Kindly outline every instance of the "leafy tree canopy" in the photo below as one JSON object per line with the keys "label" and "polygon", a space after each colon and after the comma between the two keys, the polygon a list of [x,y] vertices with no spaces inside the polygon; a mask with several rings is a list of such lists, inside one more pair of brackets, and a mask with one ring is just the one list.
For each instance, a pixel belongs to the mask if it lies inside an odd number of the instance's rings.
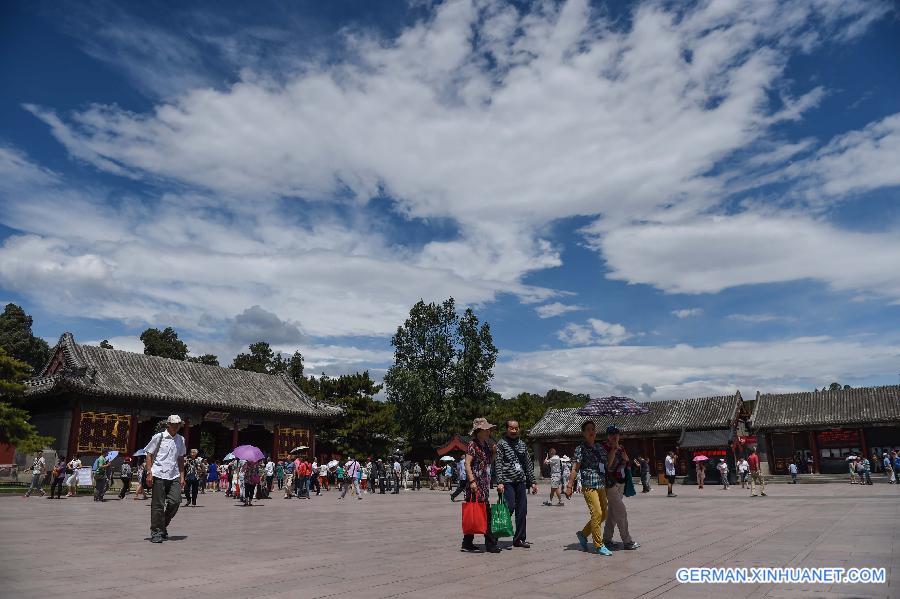
{"label": "leafy tree canopy", "polygon": [[105,349],[110,349],[110,350],[114,349],[114,346],[107,340],[105,339],[100,342],[99,347]]}
{"label": "leafy tree canopy", "polygon": [[199,356],[192,356],[187,358],[187,362],[191,362],[215,366],[220,366],[217,355],[210,354],[204,354]]}
{"label": "leafy tree canopy", "polygon": [[19,305],[8,303],[0,317],[0,348],[4,348],[10,356],[28,365],[33,373],[39,372],[51,358],[51,350],[47,342],[40,338],[33,335],[32,330],[33,320]]}
{"label": "leafy tree canopy", "polygon": [[178,335],[172,327],[167,327],[161,331],[156,328],[148,328],[139,336],[144,345],[144,354],[149,355],[180,360],[186,360],[188,352],[188,346],[178,338]]}

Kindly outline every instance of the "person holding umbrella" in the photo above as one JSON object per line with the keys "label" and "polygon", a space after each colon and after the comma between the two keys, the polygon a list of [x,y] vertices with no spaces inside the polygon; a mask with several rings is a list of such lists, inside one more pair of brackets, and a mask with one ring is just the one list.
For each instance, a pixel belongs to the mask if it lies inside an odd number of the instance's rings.
{"label": "person holding umbrella", "polygon": [[629,530],[627,510],[624,501],[624,492],[626,477],[625,469],[630,467],[630,460],[626,451],[620,443],[620,429],[615,425],[611,425],[606,428],[607,440],[603,445],[608,457],[606,472],[606,492],[608,504],[607,518],[604,526],[603,535],[604,546],[615,548],[612,539],[616,527],[618,527],[624,550],[636,550],[641,546],[632,539]]}
{"label": "person holding umbrella", "polygon": [[708,458],[705,456],[696,456],[694,459],[695,465],[696,477],[699,489],[704,489],[706,462]]}
{"label": "person holding umbrella", "polygon": [[183,420],[177,415],[170,415],[166,422],[166,428],[154,436],[145,448],[147,457],[146,476],[146,486],[151,488],[151,512],[150,517],[151,543],[161,543],[168,538],[168,526],[176,514],[180,505],[182,488],[184,484],[184,464],[187,451],[183,437],[178,432]]}

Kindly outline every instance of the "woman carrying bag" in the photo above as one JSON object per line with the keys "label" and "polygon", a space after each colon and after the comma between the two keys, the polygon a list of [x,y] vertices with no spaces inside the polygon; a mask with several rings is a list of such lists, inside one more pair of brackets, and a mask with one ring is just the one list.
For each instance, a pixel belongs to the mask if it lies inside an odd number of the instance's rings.
{"label": "woman carrying bag", "polygon": [[472,440],[468,445],[465,460],[465,469],[467,480],[466,499],[463,505],[463,529],[464,535],[460,551],[478,553],[484,552],[474,544],[474,534],[484,534],[485,548],[489,553],[500,553],[496,538],[490,533],[490,507],[489,503],[490,483],[490,465],[493,461],[495,448],[488,441],[491,429],[496,428],[484,418],[477,418],[473,421]]}

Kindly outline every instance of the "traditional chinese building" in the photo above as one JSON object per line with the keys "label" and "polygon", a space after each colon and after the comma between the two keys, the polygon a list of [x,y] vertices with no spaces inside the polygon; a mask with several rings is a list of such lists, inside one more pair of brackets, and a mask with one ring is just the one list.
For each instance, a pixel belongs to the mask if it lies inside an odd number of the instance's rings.
{"label": "traditional chinese building", "polygon": [[61,336],[49,362],[37,377],[28,382],[26,391],[33,422],[41,433],[55,437],[54,449],[68,456],[78,453],[84,456],[96,455],[104,448],[129,454],[146,445],[161,420],[174,412],[184,419],[182,433],[189,448],[213,447],[211,458],[222,458],[237,445],[251,444],[282,458],[295,446],[307,445],[314,456],[317,424],[341,414],[340,408],[309,398],[287,375],[270,375],[77,344],[70,332]]}
{"label": "traditional chinese building", "polygon": [[[648,413],[608,418],[578,416],[576,408],[549,409],[527,434],[534,444],[535,457],[541,464],[550,447],[554,447],[559,455],[574,455],[574,449],[581,441],[581,423],[591,418],[596,424],[599,439],[604,437],[606,427],[614,423],[622,430],[622,443],[631,457],[646,456],[650,458],[652,473],[664,472],[664,460],[668,450],[678,451],[678,474],[693,476],[693,468],[689,468],[695,455],[702,453],[712,458],[726,457],[731,467],[734,462],[733,443],[742,430],[742,400],[739,390],[735,395],[648,402],[644,404],[649,409]],[[709,464],[711,473],[715,466]]]}
{"label": "traditional chinese building", "polygon": [[900,447],[900,385],[799,393],[777,394],[758,394],[751,421],[752,427],[764,438],[770,471],[776,474],[786,474],[791,461],[795,460],[802,464],[811,459],[814,473],[846,473],[846,457],[851,454],[871,456],[874,452],[880,457],[883,452]]}

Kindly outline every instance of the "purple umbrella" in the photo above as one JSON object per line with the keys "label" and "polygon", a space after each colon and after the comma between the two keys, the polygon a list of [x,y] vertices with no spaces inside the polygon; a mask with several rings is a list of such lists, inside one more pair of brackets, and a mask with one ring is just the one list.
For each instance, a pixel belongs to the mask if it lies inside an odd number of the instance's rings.
{"label": "purple umbrella", "polygon": [[261,460],[265,457],[262,451],[257,447],[250,445],[241,445],[234,449],[232,453],[237,459],[254,462]]}
{"label": "purple umbrella", "polygon": [[577,410],[577,414],[583,416],[608,417],[643,414],[648,413],[650,408],[630,398],[626,397],[611,396],[592,399],[583,407]]}

